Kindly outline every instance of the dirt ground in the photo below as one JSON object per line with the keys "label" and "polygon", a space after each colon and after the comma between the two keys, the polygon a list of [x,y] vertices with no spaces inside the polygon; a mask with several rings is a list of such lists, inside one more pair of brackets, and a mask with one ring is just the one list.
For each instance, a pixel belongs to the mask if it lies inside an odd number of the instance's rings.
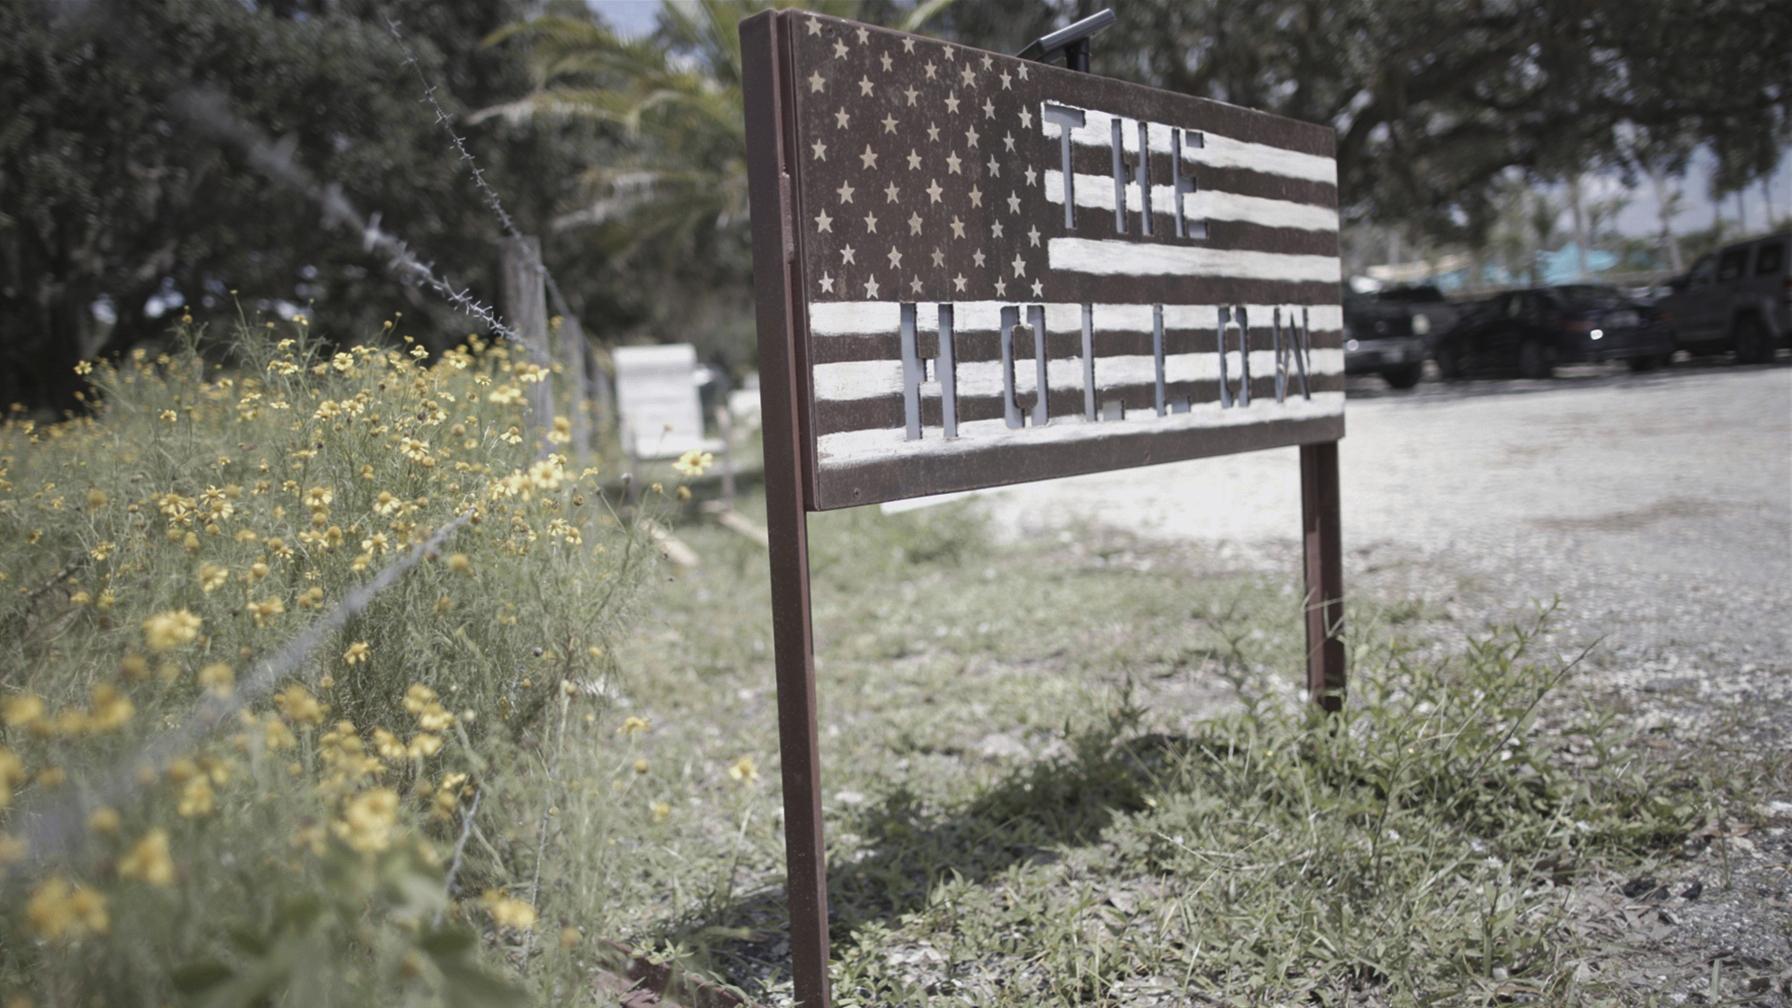
{"label": "dirt ground", "polygon": [[[1553,644],[1565,655],[1595,646],[1572,686],[1578,702],[1613,704],[1660,746],[1721,746],[1740,753],[1769,753],[1792,746],[1792,371],[1783,352],[1777,365],[1739,368],[1719,359],[1638,375],[1616,366],[1567,367],[1551,381],[1426,382],[1407,392],[1390,391],[1376,376],[1352,380],[1340,460],[1347,591],[1381,602],[1421,599],[1441,635],[1471,633],[1555,598],[1562,606]],[[1583,877],[1568,896],[1576,924],[1611,950],[1585,979],[1628,1002],[1792,1004],[1792,794],[1783,780],[1740,818],[1713,827],[1647,878]],[[1299,488],[1297,452],[1289,449],[1072,478],[988,492],[982,500],[1001,535],[1026,538],[1092,522],[1151,539],[1206,543],[1230,563],[1298,570]]]}

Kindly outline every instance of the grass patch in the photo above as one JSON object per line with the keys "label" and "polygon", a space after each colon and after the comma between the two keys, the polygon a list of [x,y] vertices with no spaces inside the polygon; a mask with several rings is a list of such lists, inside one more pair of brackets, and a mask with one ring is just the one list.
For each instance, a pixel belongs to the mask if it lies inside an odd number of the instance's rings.
{"label": "grass patch", "polygon": [[[1351,603],[1353,691],[1342,719],[1313,719],[1298,692],[1303,645],[1293,584],[1258,574],[1220,571],[1202,554],[1089,533],[1009,548],[992,547],[968,510],[940,509],[890,516],[866,509],[810,519],[837,1003],[981,1005],[1211,1003],[1436,1003],[1528,994],[1575,1003],[1575,968],[1595,952],[1565,924],[1567,885],[1588,873],[1667,858],[1747,780],[1704,762],[1639,745],[1614,715],[1574,703],[1562,689],[1572,665],[1539,647],[1550,616],[1492,631],[1445,659],[1424,658],[1406,634],[1422,602]],[[763,552],[725,532],[693,526],[680,531],[705,562],[655,591],[652,617],[620,653],[627,692],[654,715],[655,768],[704,768],[711,788],[673,803],[684,823],[623,898],[645,908],[628,937],[772,1002],[788,993],[777,794],[768,781],[730,789],[721,770],[746,755],[775,782],[775,716]]]}

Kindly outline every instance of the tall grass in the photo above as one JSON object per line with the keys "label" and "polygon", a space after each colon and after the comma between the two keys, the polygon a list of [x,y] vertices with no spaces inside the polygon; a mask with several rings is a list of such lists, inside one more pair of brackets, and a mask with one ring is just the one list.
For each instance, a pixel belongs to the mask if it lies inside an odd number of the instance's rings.
{"label": "tall grass", "polygon": [[[500,1004],[520,998],[519,974],[541,989],[591,951],[580,934],[545,922],[590,923],[602,908],[559,906],[558,889],[540,886],[548,827],[565,795],[552,770],[568,731],[615,735],[603,701],[616,637],[655,558],[640,535],[604,507],[593,471],[568,472],[560,455],[538,456],[527,391],[545,372],[475,338],[431,363],[406,341],[325,353],[300,325],[289,339],[246,327],[231,340],[229,365],[209,364],[189,331],[174,351],[92,370],[92,414],[46,425],[15,415],[0,435],[0,661],[0,995],[47,1004],[165,1004],[189,997],[208,1004]],[[440,542],[296,664],[290,642],[388,565],[435,536]],[[194,731],[221,709],[234,713],[216,732]],[[269,683],[275,658],[294,673]]]}

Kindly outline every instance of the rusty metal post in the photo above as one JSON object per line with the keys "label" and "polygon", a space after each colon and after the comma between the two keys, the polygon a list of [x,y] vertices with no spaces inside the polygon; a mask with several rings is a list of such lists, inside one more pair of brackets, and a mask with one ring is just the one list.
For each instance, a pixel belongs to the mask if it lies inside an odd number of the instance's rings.
{"label": "rusty metal post", "polygon": [[756,213],[752,216],[754,276],[761,373],[766,502],[786,845],[793,981],[798,1006],[824,1008],[830,1003],[828,922],[807,543],[807,433],[801,425],[808,367],[803,358],[801,272],[794,255],[795,237],[788,233],[794,212],[787,144],[794,127],[781,111],[795,107],[789,96],[787,20],[768,10],[740,24],[750,193],[754,207],[780,207],[782,214]]}
{"label": "rusty metal post", "polygon": [[1343,641],[1343,592],[1338,441],[1300,445],[1302,499],[1308,692],[1313,703],[1329,713],[1341,710],[1346,686],[1345,651]]}

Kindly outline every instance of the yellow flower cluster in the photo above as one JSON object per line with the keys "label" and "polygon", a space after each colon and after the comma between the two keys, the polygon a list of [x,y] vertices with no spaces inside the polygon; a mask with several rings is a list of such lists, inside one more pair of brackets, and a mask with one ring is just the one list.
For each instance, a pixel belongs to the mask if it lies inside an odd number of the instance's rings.
{"label": "yellow flower cluster", "polygon": [[91,888],[71,883],[59,872],[43,880],[33,892],[26,905],[26,917],[32,928],[43,938],[53,941],[66,937],[73,938],[89,932],[101,935],[109,930],[110,921],[105,894]]}
{"label": "yellow flower cluster", "polygon": [[498,890],[486,890],[480,900],[498,925],[523,930],[531,929],[535,925],[536,915],[534,908],[528,903],[509,896]]}
{"label": "yellow flower cluster", "polygon": [[202,624],[202,619],[185,608],[159,613],[145,621],[142,627],[148,647],[152,650],[163,651],[171,650],[194,641]]}
{"label": "yellow flower cluster", "polygon": [[377,787],[350,797],[344,800],[341,818],[331,823],[332,831],[353,849],[364,853],[383,851],[389,848],[394,838],[399,800],[396,792],[387,787]]}

